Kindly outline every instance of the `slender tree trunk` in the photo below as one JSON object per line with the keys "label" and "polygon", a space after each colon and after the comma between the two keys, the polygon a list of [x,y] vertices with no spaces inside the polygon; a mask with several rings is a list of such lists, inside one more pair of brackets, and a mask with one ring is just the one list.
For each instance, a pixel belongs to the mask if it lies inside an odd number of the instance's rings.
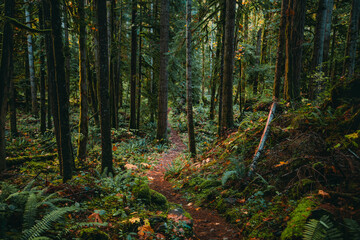
{"label": "slender tree trunk", "polygon": [[[138,67],[138,75],[137,94],[137,112],[136,121],[137,119],[136,128],[139,129],[140,129],[141,104],[141,90],[142,72],[142,40],[141,36],[142,32],[142,9],[140,8],[140,14],[139,19],[140,17],[139,25],[140,29],[139,30],[139,46]],[[141,0],[140,2],[140,6],[141,6]]]}
{"label": "slender tree trunk", "polygon": [[69,34],[69,28],[67,7],[66,2],[68,1],[64,0],[63,5],[64,9],[63,13],[64,33],[64,46],[65,66],[65,74],[66,84],[67,88],[66,89],[68,93],[69,97],[70,95],[70,76],[71,72],[70,65],[70,57],[71,57],[70,53]]}
{"label": "slender tree trunk", "polygon": [[288,7],[288,1],[290,0],[282,0],[281,9],[281,16],[279,29],[278,40],[277,52],[275,70],[274,84],[273,91],[273,96],[275,99],[279,99],[280,97],[281,78],[282,78],[284,74],[285,51],[285,32],[287,15],[286,14]]}
{"label": "slender tree trunk", "polygon": [[109,104],[109,77],[108,54],[107,21],[106,2],[102,0],[96,0],[96,9],[98,26],[99,50],[100,76],[98,89],[100,98],[100,117],[101,131],[102,153],[102,171],[106,170],[109,172],[113,172],[112,155],[111,128],[111,124]]}
{"label": "slender tree trunk", "polygon": [[234,123],[233,118],[233,79],[234,57],[234,38],[235,20],[236,0],[226,0],[226,20],[225,29],[224,36],[225,34],[224,51],[224,72],[223,89],[222,116],[220,124],[220,129],[223,130],[233,127]]}
{"label": "slender tree trunk", "polygon": [[[47,58],[47,68],[48,90],[48,94],[49,102],[51,106],[51,110],[53,117],[54,129],[54,133],[55,133],[58,152],[58,157],[60,164],[60,173],[62,174],[63,170],[62,153],[61,147],[60,130],[59,120],[58,103],[58,96],[55,79],[55,64],[54,59],[53,44],[50,32],[45,35],[45,39]],[[43,12],[44,18],[45,28],[50,29],[52,25],[50,24],[51,20],[50,3],[48,0],[42,0]]]}
{"label": "slender tree trunk", "polygon": [[[32,112],[33,116],[38,116],[37,92],[34,65],[33,42],[32,41],[32,35],[28,33],[27,38],[28,53],[29,67],[30,80],[31,92]],[[31,27],[30,5],[29,0],[24,0],[25,4],[25,15],[27,26],[31,28]]]}
{"label": "slender tree trunk", "polygon": [[[0,173],[6,169],[6,149],[5,126],[6,118],[7,104],[8,92],[12,76],[13,58],[12,54],[14,45],[13,42],[13,30],[11,25],[9,21],[5,20],[3,30],[2,49],[0,70]],[[4,15],[11,18],[14,16],[15,6],[15,0],[5,0]]]}
{"label": "slender tree trunk", "polygon": [[77,152],[77,156],[80,161],[84,161],[86,158],[86,150],[88,138],[88,98],[87,93],[88,95],[87,82],[87,74],[86,63],[87,59],[86,54],[86,33],[85,10],[85,0],[79,0],[78,5],[79,18],[80,22],[79,31],[80,35],[79,36],[79,55],[80,77],[79,81],[80,95],[80,111],[79,132],[78,147]]}
{"label": "slender tree trunk", "polygon": [[[330,82],[333,84],[335,83],[334,81],[335,77],[336,63],[335,53],[336,35],[336,27],[334,27],[333,30],[332,40],[331,47],[331,57],[329,67]],[[335,23],[337,22],[337,18],[334,19]]]}
{"label": "slender tree trunk", "polygon": [[[46,76],[45,67],[45,49],[44,51],[45,45],[45,40],[44,36],[40,36],[41,38],[40,45],[41,43],[40,62],[40,132],[43,133],[46,131],[46,93],[45,74]],[[40,29],[44,29],[44,22],[42,9],[43,8],[39,7],[39,17]]]}
{"label": "slender tree trunk", "polygon": [[343,70],[343,74],[346,74],[350,76],[354,76],[355,71],[356,51],[359,28],[360,6],[360,0],[353,0],[352,3],[352,8],[350,17],[350,21],[347,36],[347,43],[345,53],[345,57]]}
{"label": "slender tree trunk", "polygon": [[[205,41],[201,41],[202,55],[202,73],[201,90],[201,97],[203,104],[206,104],[205,93],[205,85],[206,81],[205,72]],[[191,0],[187,0],[189,1]]]}
{"label": "slender tree trunk", "polygon": [[[260,63],[261,44],[262,29],[259,29],[257,33],[257,41],[255,53],[256,60],[256,64],[259,65]],[[259,75],[257,71],[252,77],[253,77],[253,93],[254,95],[258,93]]]}
{"label": "slender tree trunk", "polygon": [[288,9],[289,15],[289,20],[290,20],[287,24],[287,31],[288,35],[286,37],[286,54],[285,71],[284,94],[284,98],[288,101],[293,100],[297,101],[300,97],[300,80],[302,64],[302,48],[304,28],[305,17],[306,7],[306,0],[290,0]]}
{"label": "slender tree trunk", "polygon": [[334,4],[334,0],[327,0],[327,4],[326,9],[327,7],[326,18],[326,23],[324,39],[324,45],[323,58],[323,62],[326,62],[326,64],[324,72],[326,72],[328,76],[331,75],[327,72],[329,72],[330,63],[329,62],[329,55],[331,36],[331,32],[332,16]]}
{"label": "slender tree trunk", "polygon": [[167,122],[168,100],[168,73],[167,69],[168,61],[167,51],[168,53],[169,31],[169,0],[161,0],[161,6],[160,29],[160,62],[159,85],[159,93],[158,110],[157,133],[157,140],[163,141],[167,139]]}
{"label": "slender tree trunk", "polygon": [[119,31],[118,42],[119,42],[118,46],[117,67],[118,74],[116,74],[116,82],[117,82],[119,86],[118,93],[118,100],[119,108],[122,108],[123,106],[123,81],[121,78],[121,60],[122,42],[122,38],[123,20],[123,14],[122,1],[120,7]]}
{"label": "slender tree trunk", "polygon": [[214,120],[215,116],[216,97],[217,81],[219,77],[220,73],[220,62],[221,56],[220,58],[221,43],[220,45],[221,39],[221,29],[218,25],[217,37],[217,41],[218,45],[217,45],[215,54],[215,58],[213,62],[213,72],[211,80],[211,93],[210,108],[209,113],[210,111],[210,117],[209,115],[210,120]]}
{"label": "slender tree trunk", "polygon": [[186,77],[187,99],[187,119],[188,131],[189,147],[189,151],[192,157],[196,157],[196,145],[195,140],[194,123],[193,119],[192,98],[192,78],[191,73],[192,75],[191,68],[191,33],[191,1],[193,0],[187,0],[187,4],[186,11],[187,15],[186,20]]}
{"label": "slender tree trunk", "polygon": [[11,135],[12,137],[16,137],[18,136],[17,123],[16,108],[16,104],[17,92],[16,87],[13,81],[10,81],[10,92],[9,96],[10,114],[10,121]]}
{"label": "slender tree trunk", "polygon": [[55,79],[57,91],[58,103],[59,123],[60,145],[62,158],[63,170],[62,174],[64,183],[72,178],[72,174],[74,162],[72,151],[71,137],[69,119],[69,97],[68,92],[62,89],[67,89],[67,85],[65,75],[65,59],[63,49],[63,45],[61,25],[61,14],[58,0],[51,0],[51,14],[52,34],[53,48],[55,63]]}
{"label": "slender tree trunk", "polygon": [[137,6],[137,2],[136,0],[132,0],[132,15],[131,22],[132,20],[131,33],[131,67],[130,92],[131,90],[130,97],[130,129],[136,129],[136,79],[137,81],[136,72],[136,68],[137,46],[137,28],[136,24]]}
{"label": "slender tree trunk", "polygon": [[221,58],[220,62],[219,79],[219,87],[218,92],[219,98],[218,96],[219,101],[218,106],[218,135],[221,136],[222,134],[222,125],[221,127],[222,116],[223,110],[222,112],[223,102],[223,91],[224,71],[224,63],[225,43],[225,36],[226,16],[226,7],[227,1],[223,1],[222,11],[220,15],[220,18],[222,26],[222,31],[221,50]]}

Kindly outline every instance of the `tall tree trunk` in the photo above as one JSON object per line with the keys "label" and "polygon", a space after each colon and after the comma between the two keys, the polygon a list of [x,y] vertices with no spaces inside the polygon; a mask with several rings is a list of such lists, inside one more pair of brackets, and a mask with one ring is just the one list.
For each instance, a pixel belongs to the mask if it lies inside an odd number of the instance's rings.
{"label": "tall tree trunk", "polygon": [[[41,44],[40,61],[40,132],[43,133],[46,131],[46,93],[45,74],[46,76],[45,67],[45,49],[44,51],[45,45],[45,37],[40,35],[41,39],[40,44]],[[39,11],[39,21],[40,29],[44,29],[44,19],[41,5],[40,4]]]}
{"label": "tall tree trunk", "polygon": [[99,50],[100,76],[98,87],[100,103],[100,115],[101,131],[102,153],[102,170],[103,172],[106,168],[108,172],[113,172],[112,155],[111,128],[111,124],[109,104],[109,77],[108,56],[108,52],[107,23],[107,19],[106,2],[102,0],[96,0],[96,9],[98,26]]}
{"label": "tall tree trunk", "polygon": [[[30,82],[31,90],[32,113],[34,116],[38,116],[37,92],[36,81],[35,77],[34,60],[33,47],[32,36],[30,33],[27,36],[28,55],[29,65]],[[26,25],[31,28],[30,4],[29,0],[24,0],[25,4],[25,11]]]}
{"label": "tall tree trunk", "polygon": [[331,33],[332,17],[333,10],[334,4],[334,0],[327,0],[327,4],[326,9],[327,7],[326,18],[326,22],[324,40],[324,45],[323,58],[323,62],[326,62],[326,66],[324,66],[324,72],[326,72],[328,76],[330,75],[329,72],[330,65],[329,58],[329,54],[331,37]]}
{"label": "tall tree trunk", "polygon": [[[55,133],[58,152],[58,158],[60,162],[60,173],[62,174],[63,170],[62,155],[60,133],[59,116],[58,105],[58,96],[55,79],[55,64],[54,59],[53,44],[52,40],[51,33],[47,33],[45,36],[46,51],[47,59],[47,68],[48,90],[48,99],[51,106],[51,110],[53,117],[54,129],[54,133]],[[51,21],[50,2],[47,0],[42,0],[43,12],[44,18],[45,28],[50,29],[51,27]]]}
{"label": "tall tree trunk", "polygon": [[[312,59],[312,72],[314,73],[323,71],[322,70],[323,57],[324,49],[324,44],[326,24],[327,14],[327,4],[328,0],[320,0],[319,3],[316,18],[316,25],[315,30],[314,43]],[[309,99],[313,99],[316,94],[314,93],[317,92],[321,89],[321,84],[319,81],[316,86],[314,82],[314,77],[310,77],[309,80]]]}
{"label": "tall tree trunk", "polygon": [[219,77],[218,100],[219,98],[218,109],[218,135],[221,136],[222,134],[222,128],[221,124],[222,118],[223,95],[223,91],[224,71],[224,63],[225,43],[225,36],[226,16],[226,6],[227,2],[225,0],[222,7],[222,11],[220,15],[220,21],[222,21],[218,24],[222,24],[222,28],[221,49],[221,56],[220,60]]}
{"label": "tall tree trunk", "polygon": [[131,90],[130,97],[130,129],[136,129],[136,79],[137,81],[136,73],[136,69],[137,47],[137,28],[136,24],[137,6],[137,2],[136,0],[132,0],[132,14],[131,23],[132,21],[131,30],[131,67],[130,92]]}
{"label": "tall tree trunk", "polygon": [[16,104],[17,92],[16,87],[13,81],[10,81],[10,92],[9,96],[10,114],[10,121],[11,135],[12,137],[16,137],[18,136],[17,123],[16,108]]}
{"label": "tall tree trunk", "polygon": [[116,130],[118,127],[118,98],[119,86],[119,82],[116,77],[119,73],[118,68],[118,62],[117,64],[118,59],[115,53],[116,53],[115,47],[116,45],[116,24],[115,20],[117,17],[115,13],[116,4],[116,0],[111,0],[110,7],[110,26],[111,24],[110,38],[111,42],[110,47],[111,48],[110,55],[110,76],[111,88],[112,110],[112,125]]}
{"label": "tall tree trunk", "polygon": [[60,145],[62,158],[62,174],[64,183],[72,178],[72,174],[74,162],[72,150],[70,126],[69,121],[69,96],[67,91],[63,89],[67,89],[67,85],[65,77],[65,58],[64,56],[63,45],[61,23],[61,14],[58,0],[51,0],[51,16],[52,34],[53,48],[55,64],[55,79],[57,92],[58,102],[59,123]]}
{"label": "tall tree trunk", "polygon": [[[257,40],[255,54],[256,60],[256,64],[259,65],[260,63],[261,45],[261,43],[262,29],[260,28],[257,33]],[[259,77],[259,73],[257,72],[255,73],[254,73],[252,77],[253,79],[253,93],[254,95],[257,94],[258,89]]]}
{"label": "tall tree trunk", "polygon": [[[0,173],[6,169],[6,147],[5,128],[7,105],[8,91],[12,75],[13,59],[12,55],[13,51],[13,30],[11,25],[9,21],[5,20],[4,23],[2,45],[2,49],[0,70]],[[5,0],[4,15],[11,18],[14,16],[15,0]]]}
{"label": "tall tree trunk", "polygon": [[116,74],[116,81],[118,85],[118,92],[117,90],[118,96],[118,102],[119,108],[122,108],[123,106],[123,81],[121,78],[121,59],[122,43],[122,39],[123,21],[123,13],[122,0],[120,2],[120,17],[119,21],[120,21],[119,25],[119,29],[118,42],[119,42],[118,47],[117,64],[117,68],[118,74]]}
{"label": "tall tree trunk", "polygon": [[192,157],[196,157],[196,145],[195,140],[194,123],[193,119],[192,98],[192,80],[191,63],[192,65],[191,58],[191,9],[191,1],[193,0],[187,0],[186,13],[187,17],[186,18],[186,77],[187,99],[187,121],[188,131],[189,147],[189,151]]}
{"label": "tall tree trunk", "polygon": [[273,91],[273,96],[275,99],[279,99],[280,95],[281,79],[284,73],[285,50],[285,32],[287,15],[288,3],[289,0],[282,0],[281,9],[281,16],[279,29],[278,40],[277,52],[275,70],[274,84]]}
{"label": "tall tree trunk", "polygon": [[79,0],[78,4],[79,20],[80,20],[79,27],[79,55],[80,77],[79,81],[80,95],[80,111],[79,132],[78,147],[77,152],[77,156],[80,161],[84,161],[86,158],[86,150],[88,138],[88,98],[87,93],[88,95],[87,82],[87,74],[86,63],[87,59],[86,54],[86,33],[85,10],[85,0]]}
{"label": "tall tree trunk", "polygon": [[236,0],[226,0],[226,20],[225,29],[224,36],[225,34],[224,51],[224,71],[223,90],[222,115],[221,119],[220,126],[221,131],[226,130],[224,129],[232,128],[234,124],[233,117],[233,79],[234,57],[234,36],[235,20]]}
{"label": "tall tree trunk", "polygon": [[205,72],[205,46],[206,42],[205,41],[201,41],[202,57],[202,72],[201,89],[201,98],[202,102],[205,106],[206,103],[205,92],[205,85],[206,81]]}
{"label": "tall tree trunk", "polygon": [[302,64],[302,48],[304,28],[305,17],[306,7],[306,0],[290,0],[288,10],[289,14],[287,26],[286,47],[285,77],[284,86],[284,97],[286,101],[297,100],[300,98],[300,80]]}
{"label": "tall tree trunk", "polygon": [[210,120],[214,120],[215,116],[216,97],[217,81],[219,77],[220,71],[220,62],[221,56],[220,58],[221,43],[220,45],[221,39],[221,34],[222,30],[220,26],[218,26],[217,34],[216,39],[218,40],[216,40],[218,44],[217,45],[215,53],[215,58],[213,62],[213,72],[211,80],[211,93],[210,108],[209,112],[210,112],[209,116]]}
{"label": "tall tree trunk", "polygon": [[136,121],[137,119],[136,128],[139,129],[140,129],[141,104],[141,90],[142,72],[142,40],[141,36],[142,32],[142,19],[143,13],[142,15],[141,0],[140,3],[140,7],[139,26],[139,45],[138,68],[138,75],[137,94],[137,112]]}
{"label": "tall tree trunk", "polygon": [[168,73],[167,68],[168,62],[168,58],[167,51],[168,53],[169,31],[169,0],[161,0],[161,6],[160,29],[160,64],[159,83],[158,110],[157,133],[157,140],[163,141],[167,139],[167,122],[168,100]]}
{"label": "tall tree trunk", "polygon": [[343,74],[346,74],[350,76],[354,76],[355,71],[356,51],[359,28],[360,6],[360,0],[353,0],[352,3],[352,7],[351,11],[350,20],[347,36],[347,43],[345,53],[345,57],[343,70]]}
{"label": "tall tree trunk", "polygon": [[70,75],[71,71],[70,66],[70,59],[71,55],[70,52],[69,33],[69,25],[68,20],[69,22],[66,1],[64,0],[63,3],[63,14],[64,34],[64,46],[65,66],[65,74],[66,84],[67,88],[66,89],[68,93],[69,97],[70,95]]}

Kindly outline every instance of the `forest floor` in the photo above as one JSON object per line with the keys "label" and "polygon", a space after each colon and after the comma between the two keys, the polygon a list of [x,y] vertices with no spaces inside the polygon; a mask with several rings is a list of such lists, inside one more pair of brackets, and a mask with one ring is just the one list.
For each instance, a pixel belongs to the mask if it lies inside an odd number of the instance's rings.
{"label": "forest floor", "polygon": [[186,147],[177,132],[170,127],[171,131],[169,137],[172,147],[169,151],[163,153],[159,159],[158,165],[153,169],[147,172],[147,175],[150,180],[150,188],[159,192],[165,196],[169,201],[181,205],[190,214],[193,219],[193,227],[195,239],[240,239],[239,230],[232,225],[226,222],[226,220],[213,210],[202,208],[195,205],[191,202],[188,202],[183,196],[183,195],[175,191],[171,183],[167,181],[164,177],[166,170],[178,156],[183,153]]}

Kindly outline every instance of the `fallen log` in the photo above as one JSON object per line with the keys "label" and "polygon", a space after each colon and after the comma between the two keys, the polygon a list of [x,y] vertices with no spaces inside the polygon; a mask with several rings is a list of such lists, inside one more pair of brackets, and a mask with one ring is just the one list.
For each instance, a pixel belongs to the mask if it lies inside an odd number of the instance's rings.
{"label": "fallen log", "polygon": [[25,162],[32,161],[45,161],[52,160],[57,157],[57,153],[52,153],[54,154],[37,155],[33,156],[24,156],[12,158],[7,158],[6,161],[6,165],[9,167],[21,164]]}
{"label": "fallen log", "polygon": [[271,107],[265,127],[257,149],[255,152],[250,168],[248,175],[250,177],[253,173],[255,171],[257,162],[260,157],[262,152],[265,145],[266,139],[270,131],[270,124],[273,118],[274,118],[276,107],[276,102],[273,102],[271,106]]}

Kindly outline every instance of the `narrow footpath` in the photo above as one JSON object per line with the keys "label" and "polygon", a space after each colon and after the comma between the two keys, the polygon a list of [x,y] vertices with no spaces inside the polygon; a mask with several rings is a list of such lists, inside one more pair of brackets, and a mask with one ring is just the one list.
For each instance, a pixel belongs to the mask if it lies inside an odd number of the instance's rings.
{"label": "narrow footpath", "polygon": [[150,170],[147,174],[150,180],[150,187],[164,195],[169,201],[177,204],[181,204],[184,209],[191,214],[193,221],[193,226],[195,235],[193,239],[198,240],[213,240],[217,239],[226,240],[241,239],[235,227],[227,223],[224,218],[215,212],[208,209],[198,207],[187,201],[183,198],[181,194],[174,191],[170,183],[164,179],[164,176],[166,169],[178,155],[185,151],[186,147],[177,133],[171,127],[171,132],[169,138],[172,144],[172,148],[167,152],[162,154],[158,164],[154,169]]}

